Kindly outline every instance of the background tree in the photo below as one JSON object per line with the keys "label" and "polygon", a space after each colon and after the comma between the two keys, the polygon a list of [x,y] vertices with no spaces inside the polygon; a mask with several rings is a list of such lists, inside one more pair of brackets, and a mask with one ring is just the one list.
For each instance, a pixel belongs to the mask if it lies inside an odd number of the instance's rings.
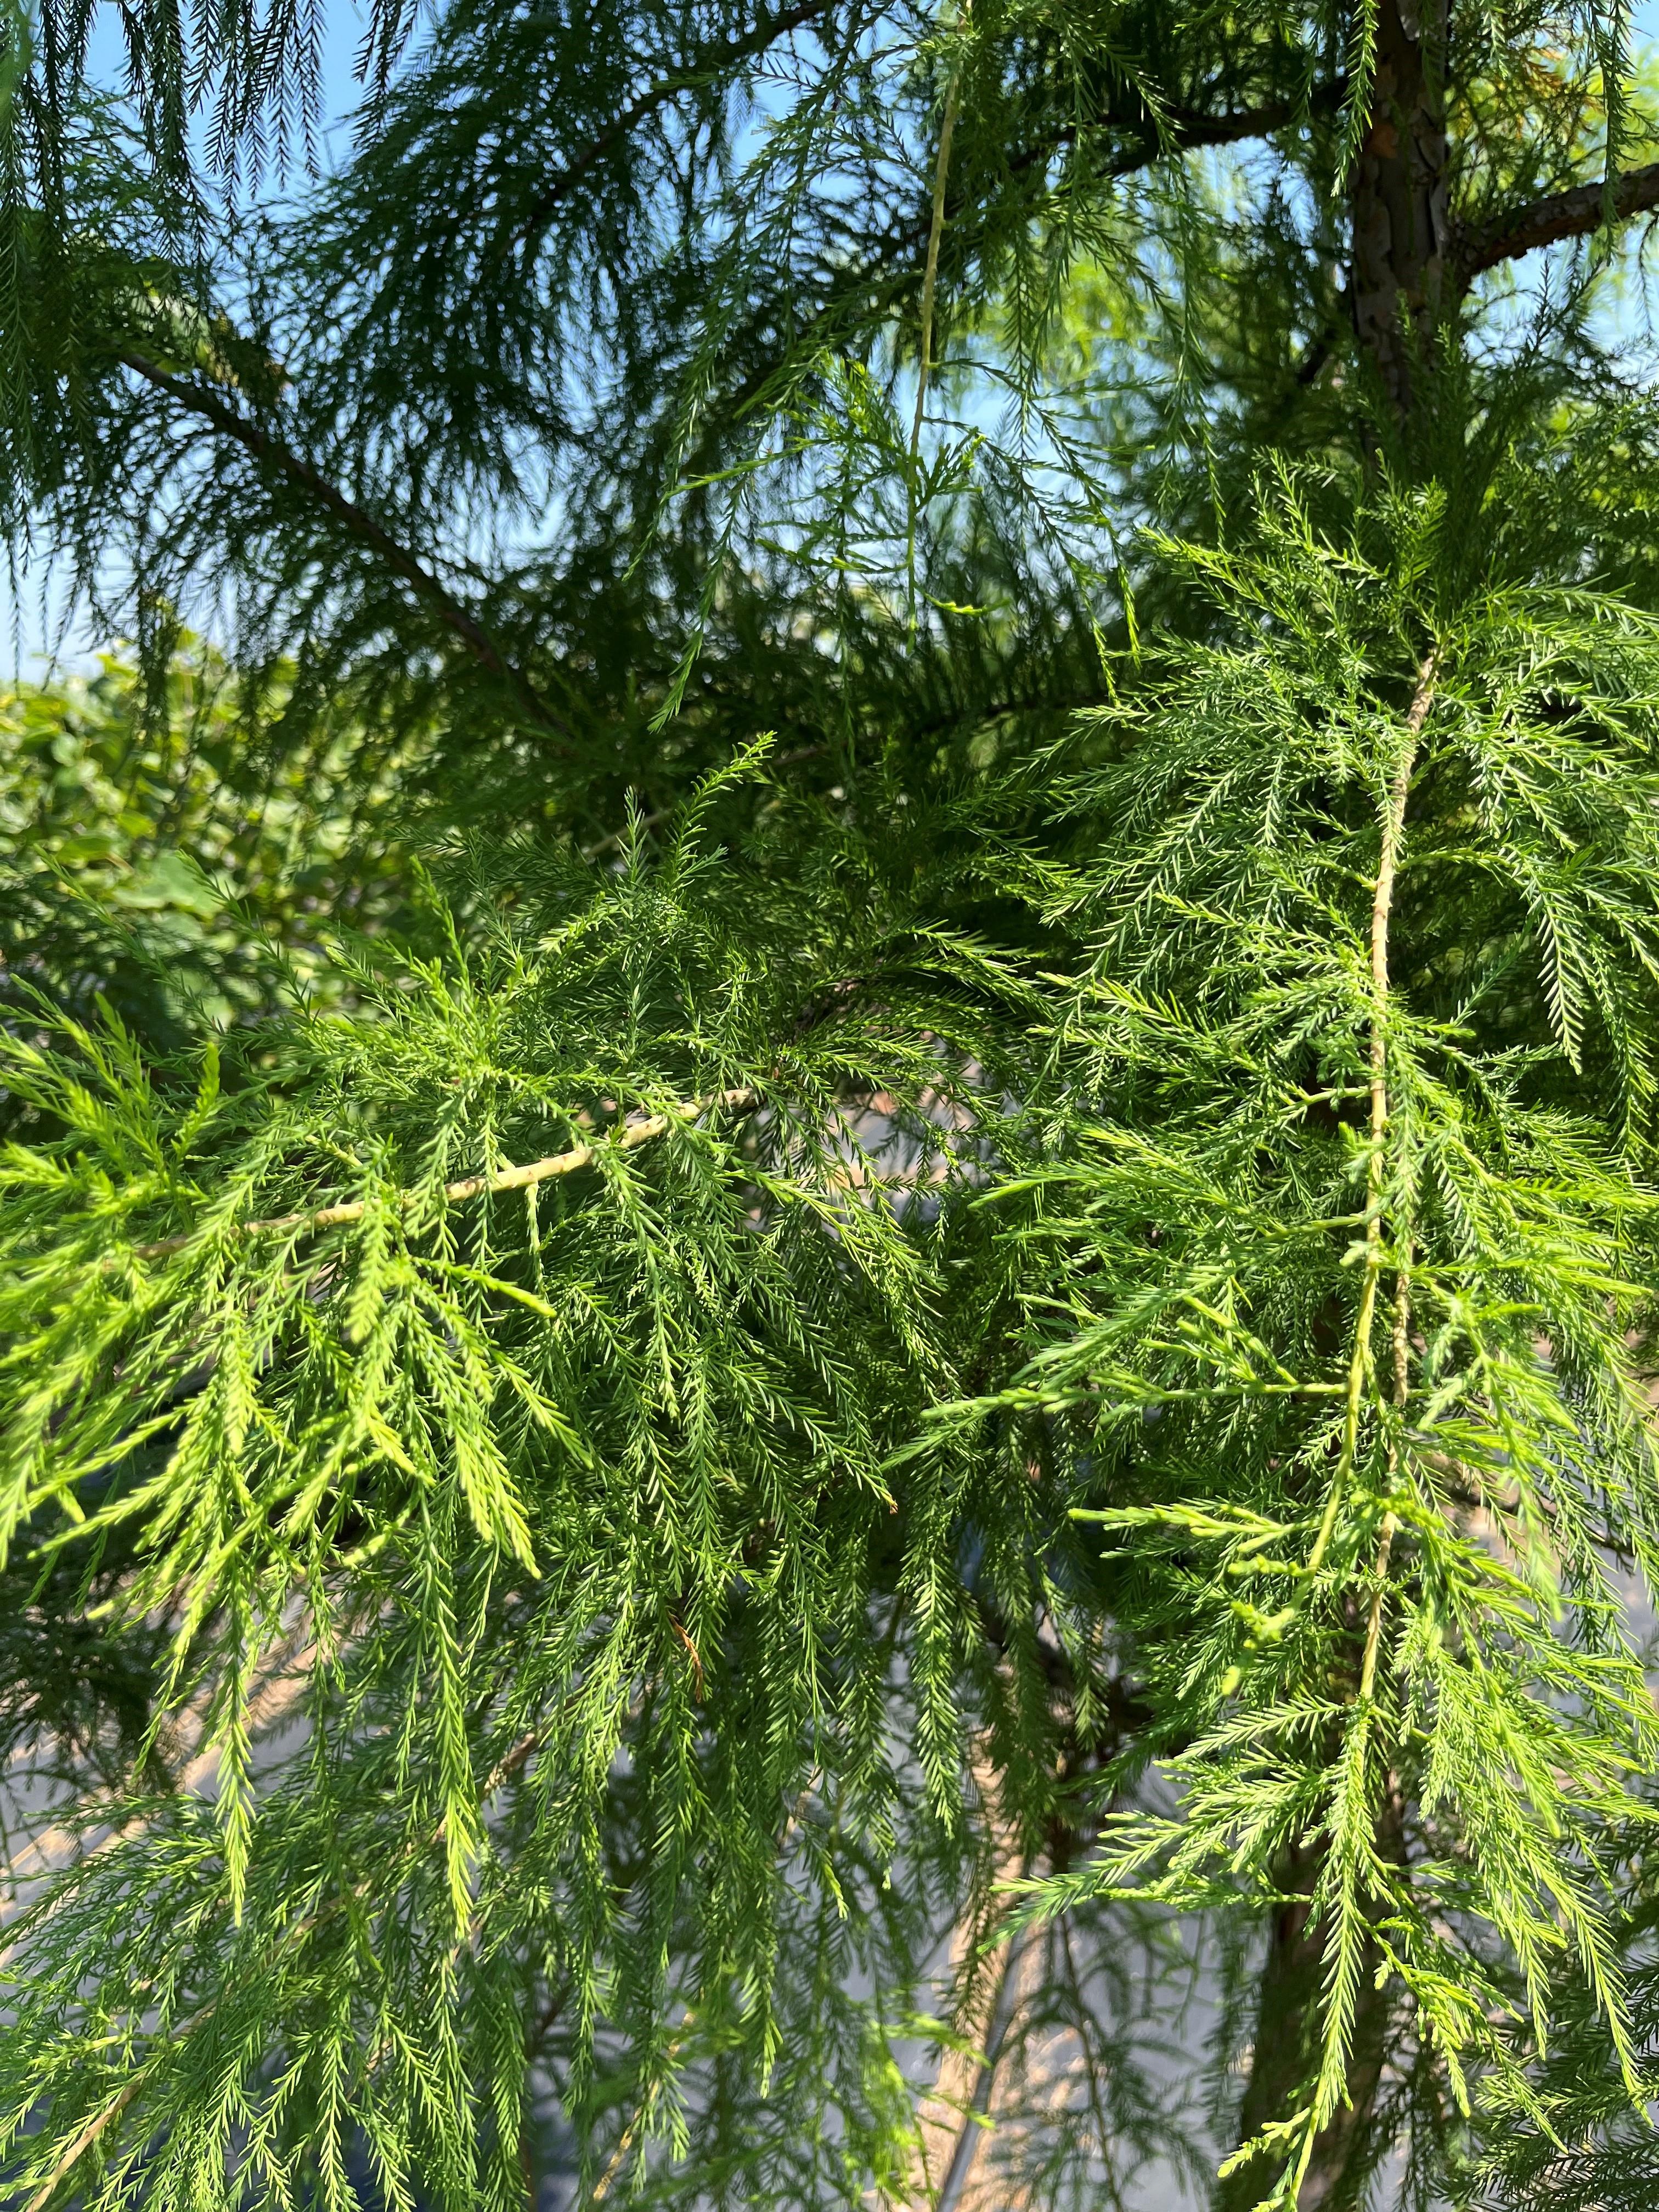
{"label": "background tree", "polygon": [[[9,757],[1,1302],[5,1573],[21,1593],[9,1735],[57,1780],[52,1832],[17,1851],[0,2100],[18,2204],[496,2203],[537,2194],[800,2204],[994,2191],[1056,2205],[1187,2185],[1219,2206],[1644,2200],[1652,2192],[1651,1712],[1628,1601],[1652,1587],[1658,1501],[1649,1387],[1659,915],[1654,416],[1640,345],[1640,216],[1659,204],[1644,64],[1621,7],[1115,5],[491,6],[374,13],[350,157],[283,197],[247,189],[318,127],[317,23],[302,9],[124,10],[124,82],[94,88],[88,7],[9,18],[0,151],[0,476],[19,558],[39,545],[139,664],[88,703],[33,702]],[[917,2100],[931,2043],[999,2129]],[[185,613],[230,655],[178,658]]]}

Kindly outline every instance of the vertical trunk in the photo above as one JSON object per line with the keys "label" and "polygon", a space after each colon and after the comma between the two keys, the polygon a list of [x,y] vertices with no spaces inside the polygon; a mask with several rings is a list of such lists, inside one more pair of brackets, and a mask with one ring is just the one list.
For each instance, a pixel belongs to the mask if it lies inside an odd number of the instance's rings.
{"label": "vertical trunk", "polygon": [[1369,123],[1352,178],[1351,299],[1361,357],[1374,362],[1389,403],[1402,417],[1412,406],[1414,359],[1422,359],[1441,309],[1448,237],[1448,157],[1443,81],[1449,0],[1377,0],[1375,69]]}

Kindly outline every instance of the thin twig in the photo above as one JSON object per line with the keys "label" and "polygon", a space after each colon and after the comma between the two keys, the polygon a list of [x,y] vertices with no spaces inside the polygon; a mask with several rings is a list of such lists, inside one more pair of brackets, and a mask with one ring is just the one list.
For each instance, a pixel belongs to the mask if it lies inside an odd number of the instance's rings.
{"label": "thin twig", "polygon": [[[1389,926],[1406,806],[1421,731],[1433,696],[1437,660],[1432,653],[1423,661],[1407,720],[1407,739],[1393,779],[1383,826],[1382,848],[1373,908],[1371,941],[1372,983],[1375,1005],[1370,1054],[1372,1153],[1368,1172],[1367,1299],[1372,1305],[1382,1263],[1382,1151],[1389,1115],[1386,1024],[1389,987]],[[1362,1703],[1369,1701],[1374,1687],[1380,1641],[1384,1584],[1398,1520],[1391,1509],[1385,1512],[1374,1570],[1375,1582],[1362,1666],[1359,1695]],[[1397,1286],[1392,1335],[1393,1395],[1396,1413],[1402,1412],[1407,1399],[1410,1310],[1409,1274],[1401,1268]],[[1390,1475],[1397,1467],[1397,1443],[1389,1447]],[[1365,1316],[1364,1351],[1369,1357],[1369,1309]],[[1350,1391],[1350,1426],[1355,1419],[1354,1398]]]}
{"label": "thin twig", "polygon": [[[1393,887],[1411,775],[1421,730],[1431,702],[1437,667],[1433,653],[1423,662],[1407,720],[1408,740],[1393,783],[1373,917],[1372,971],[1378,1006],[1371,1039],[1372,1182],[1374,1201],[1368,1229],[1368,1267],[1374,1237],[1380,1247],[1382,1146],[1388,1120],[1386,1042],[1382,1026],[1389,992],[1388,934]],[[1359,1694],[1362,1704],[1370,1700],[1375,1685],[1387,1572],[1399,1521],[1392,1508],[1385,1510],[1373,1572],[1375,1580],[1362,1667]],[[1399,1269],[1392,1331],[1393,1402],[1396,1417],[1403,1415],[1409,1393],[1410,1273],[1408,1263]],[[1398,1437],[1389,1443],[1389,1470],[1391,1483],[1398,1470]]]}
{"label": "thin twig", "polygon": [[58,2161],[51,2173],[29,2200],[24,2212],[42,2212],[62,2181],[86,2152],[121,2115],[143,2087],[143,2075],[142,2071],[134,2075],[84,2127]]}
{"label": "thin twig", "polygon": [[1369,1053],[1371,1148],[1367,1172],[1365,1269],[1348,1374],[1343,1447],[1317,1539],[1308,1562],[1308,1572],[1317,1572],[1328,1547],[1340,1504],[1357,1455],[1360,1405],[1371,1361],[1371,1336],[1383,1256],[1382,1216],[1385,1167],[1384,1147],[1389,1115],[1387,1037],[1389,993],[1389,932],[1406,808],[1421,732],[1434,697],[1438,656],[1432,651],[1421,663],[1406,720],[1406,735],[1383,809],[1378,872],[1374,889],[1370,943],[1372,994]]}
{"label": "thin twig", "polygon": [[[627,1125],[611,1139],[580,1145],[563,1152],[490,1174],[471,1176],[446,1185],[443,1194],[447,1204],[459,1204],[483,1194],[494,1194],[533,1187],[547,1180],[574,1173],[593,1163],[602,1151],[626,1152],[662,1135],[678,1121],[690,1120],[716,1106],[743,1112],[759,1104],[758,1093],[744,1086],[691,1101]],[[241,1224],[239,1233],[247,1236],[315,1231],[361,1220],[368,1210],[368,1200],[359,1200]],[[201,1232],[193,1231],[136,1248],[135,1256],[144,1259],[163,1257],[187,1248]],[[424,1194],[404,1189],[395,1195],[399,1207],[411,1207]]]}
{"label": "thin twig", "polygon": [[[1378,1656],[1384,1594],[1392,1546],[1400,1522],[1392,1507],[1384,1512],[1373,1572],[1375,1585],[1370,1606],[1362,1668],[1359,1694],[1362,1703],[1369,1700],[1373,1692]],[[1397,1285],[1393,1332],[1393,1400],[1396,1415],[1403,1415],[1409,1393],[1410,1278],[1408,1269],[1401,1267]],[[1399,1449],[1397,1433],[1389,1449],[1389,1471],[1391,1486],[1398,1471]]]}
{"label": "thin twig", "polygon": [[[960,102],[961,63],[951,72],[946,96],[935,164],[932,206],[921,307],[920,356],[917,396],[909,448],[913,460],[919,451],[932,367],[933,330],[939,260],[945,220],[946,192],[951,143]],[[967,8],[962,13],[966,22]]]}
{"label": "thin twig", "polygon": [[[603,2203],[643,2123],[647,2119],[660,2086],[659,2079],[648,2084],[646,2093],[624,2126],[608,2162],[586,2201],[590,2207]],[[696,2017],[695,2008],[687,2007],[679,2032],[670,2039],[664,2054],[665,2062],[671,2063],[679,2056]]]}
{"label": "thin twig", "polygon": [[538,197],[512,236],[514,246],[532,242],[575,187],[638,124],[675,96],[710,80],[825,13],[833,0],[803,0],[767,20],[741,37],[699,58],[690,68],[664,76],[646,88],[560,168]]}

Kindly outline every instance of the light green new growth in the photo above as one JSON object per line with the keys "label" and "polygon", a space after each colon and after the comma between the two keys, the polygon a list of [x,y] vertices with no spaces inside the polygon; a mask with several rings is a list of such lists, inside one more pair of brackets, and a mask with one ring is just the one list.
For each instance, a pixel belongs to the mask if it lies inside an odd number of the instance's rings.
{"label": "light green new growth", "polygon": [[1642,1641],[1659,1573],[1653,1346],[1659,1263],[1659,465],[1640,219],[1659,206],[1652,61],[1624,7],[1485,0],[1001,0],[378,4],[366,21],[356,133],[317,174],[321,21],[305,8],[125,9],[123,82],[94,87],[94,10],[48,0],[0,30],[0,493],[16,578],[132,652],[0,701],[0,1745],[7,1757],[0,2191],[7,2212],[478,2212],[478,2208],[972,2206],[1634,2212],[1659,2193],[1655,1715]]}

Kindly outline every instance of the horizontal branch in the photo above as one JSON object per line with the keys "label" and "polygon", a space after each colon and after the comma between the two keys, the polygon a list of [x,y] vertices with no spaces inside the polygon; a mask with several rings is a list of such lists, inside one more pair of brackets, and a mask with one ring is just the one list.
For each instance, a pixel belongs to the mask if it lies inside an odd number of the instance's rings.
{"label": "horizontal branch", "polygon": [[[1461,227],[1453,241],[1453,257],[1461,288],[1484,271],[1540,247],[1594,234],[1607,218],[1609,194],[1600,182],[1547,196],[1478,226]],[[1659,162],[1627,172],[1613,182],[1610,210],[1615,220],[1659,209]]]}
{"label": "horizontal branch", "polygon": [[[1162,130],[1146,117],[1137,121],[1141,135],[1104,161],[1100,175],[1116,181],[1182,155],[1269,137],[1309,114],[1334,110],[1346,95],[1347,79],[1338,78],[1312,88],[1304,99],[1279,100],[1213,113],[1193,107],[1167,108]],[[1107,115],[1063,125],[1049,137],[1012,157],[1009,173],[1023,176],[1064,147],[1076,147],[1090,136],[1128,128],[1123,118]],[[912,236],[926,234],[926,223],[913,227]],[[947,222],[953,220],[956,211],[947,207]]]}
{"label": "horizontal branch", "polygon": [[375,519],[282,440],[205,387],[173,374],[136,349],[124,349],[118,357],[124,365],[179,405],[242,447],[256,461],[307,493],[354,538],[407,585],[482,666],[506,683],[536,723],[569,739],[574,734],[521,670],[507,658],[474,616],[453,597],[438,578]]}
{"label": "horizontal branch", "polygon": [[[1340,77],[1314,87],[1304,98],[1282,100],[1212,113],[1188,106],[1165,110],[1164,129],[1156,129],[1143,113],[1133,118],[1109,114],[1065,125],[1010,156],[1007,173],[1014,181],[1028,177],[1057,153],[1104,133],[1140,133],[1102,162],[1098,181],[1121,180],[1186,154],[1269,137],[1308,115],[1330,112],[1340,106],[1347,92],[1347,79]],[[923,270],[912,264],[927,242],[932,210],[867,241],[857,266],[836,268],[833,288],[793,330],[785,360],[819,348],[824,330],[838,315],[864,318],[898,307],[906,291],[921,283]],[[742,413],[764,398],[781,372],[781,362],[775,362],[746,378],[733,397],[733,412]],[[954,197],[945,206],[945,238],[958,234],[968,204]],[[772,315],[776,301],[767,301],[755,321]]]}
{"label": "horizontal branch", "polygon": [[[461,1179],[447,1185],[442,1194],[448,1204],[463,1203],[480,1195],[512,1192],[575,1172],[592,1164],[601,1149],[626,1152],[662,1135],[678,1121],[690,1121],[717,1106],[739,1112],[752,1109],[761,1102],[753,1088],[742,1087],[688,1102],[670,1110],[627,1123],[613,1139],[583,1143],[562,1152],[499,1171]],[[369,1209],[365,1200],[243,1223],[238,1233],[249,1236],[314,1231],[360,1221]],[[145,1259],[164,1257],[187,1248],[199,1232],[191,1232],[136,1248],[136,1256]],[[423,1194],[406,1190],[398,1194],[400,1206],[411,1207]]]}
{"label": "horizontal branch", "polygon": [[1336,108],[1347,94],[1347,80],[1340,77],[1313,88],[1305,100],[1279,100],[1213,115],[1183,108],[1169,110],[1170,128],[1160,135],[1149,135],[1139,149],[1128,149],[1108,165],[1108,173],[1115,177],[1127,175],[1164,157],[1271,137],[1310,113]]}

